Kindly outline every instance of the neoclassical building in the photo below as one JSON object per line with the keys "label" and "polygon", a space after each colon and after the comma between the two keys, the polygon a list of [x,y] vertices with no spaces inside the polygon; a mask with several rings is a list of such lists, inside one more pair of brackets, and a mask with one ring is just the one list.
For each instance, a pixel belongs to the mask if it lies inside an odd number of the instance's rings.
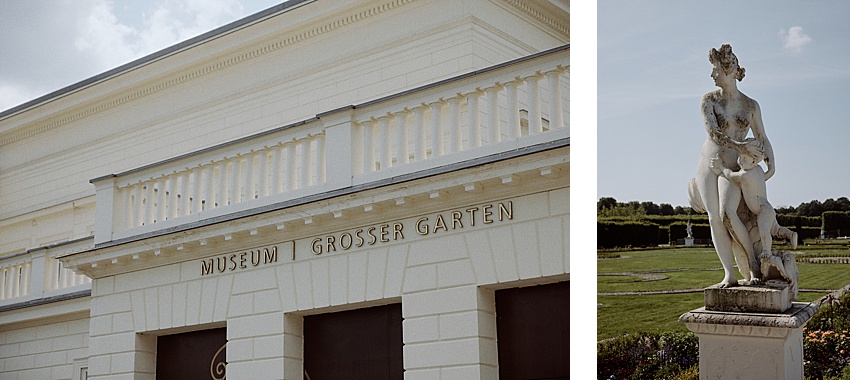
{"label": "neoclassical building", "polygon": [[484,379],[567,378],[569,370],[569,84],[569,0],[293,0],[0,113],[0,378],[5,379]]}

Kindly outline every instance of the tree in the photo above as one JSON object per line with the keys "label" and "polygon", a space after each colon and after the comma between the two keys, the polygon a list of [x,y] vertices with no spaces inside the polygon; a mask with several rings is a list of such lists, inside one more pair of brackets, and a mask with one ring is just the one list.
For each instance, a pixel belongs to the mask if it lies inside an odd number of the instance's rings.
{"label": "tree", "polygon": [[603,197],[601,198],[600,198],[597,204],[597,209],[599,210],[608,209],[612,208],[617,205],[617,202],[615,198],[611,197]]}
{"label": "tree", "polygon": [[675,214],[675,210],[672,205],[671,205],[667,203],[661,203],[659,206],[661,215],[673,215]]}
{"label": "tree", "polygon": [[639,207],[643,207],[647,215],[661,215],[661,211],[659,206],[654,203],[650,201],[645,201],[647,202],[641,202]]}

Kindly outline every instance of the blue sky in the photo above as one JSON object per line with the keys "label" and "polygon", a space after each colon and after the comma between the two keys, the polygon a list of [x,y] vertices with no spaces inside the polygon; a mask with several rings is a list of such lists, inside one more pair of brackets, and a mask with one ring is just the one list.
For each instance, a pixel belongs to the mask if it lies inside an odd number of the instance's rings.
{"label": "blue sky", "polygon": [[747,74],[738,89],[760,103],[766,132],[775,150],[777,173],[767,184],[769,201],[776,207],[850,195],[850,40],[850,3],[837,1],[812,3],[759,1],[745,2],[730,1],[698,2],[674,1],[605,1],[597,3],[597,197],[609,196],[621,201],[636,200],[687,206],[686,184],[695,174],[700,149],[706,137],[698,106],[701,95],[716,89],[710,77],[711,66],[707,58],[709,50],[725,43],[731,44]]}
{"label": "blue sky", "polygon": [[2,55],[0,62],[0,112],[180,42],[275,5],[284,0],[18,0],[1,0],[0,5],[0,51]]}

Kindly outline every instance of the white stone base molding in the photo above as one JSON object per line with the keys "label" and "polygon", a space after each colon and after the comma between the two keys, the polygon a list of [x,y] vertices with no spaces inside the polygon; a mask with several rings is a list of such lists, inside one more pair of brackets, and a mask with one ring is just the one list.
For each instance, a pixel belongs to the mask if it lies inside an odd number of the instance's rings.
{"label": "white stone base molding", "polygon": [[803,327],[818,309],[817,305],[806,303],[793,303],[790,309],[781,313],[750,313],[711,311],[700,308],[684,314],[678,319],[699,337],[699,367],[700,379],[803,379]]}

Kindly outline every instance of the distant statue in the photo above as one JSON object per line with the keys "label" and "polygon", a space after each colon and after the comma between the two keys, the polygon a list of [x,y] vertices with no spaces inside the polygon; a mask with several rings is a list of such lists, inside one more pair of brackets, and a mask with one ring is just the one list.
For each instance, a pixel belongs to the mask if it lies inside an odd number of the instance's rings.
{"label": "distant statue", "polygon": [[[701,101],[701,110],[707,137],[702,148],[696,176],[689,184],[689,199],[693,210],[708,213],[712,240],[724,270],[724,277],[719,286],[724,287],[734,286],[738,283],[733,271],[735,263],[747,284],[760,284],[762,279],[759,261],[754,252],[762,252],[756,217],[749,209],[743,199],[741,185],[730,180],[716,172],[711,166],[711,159],[717,159],[717,167],[723,166],[734,172],[739,171],[738,157],[743,154],[752,157],[762,157],[768,167],[763,176],[765,182],[775,174],[775,162],[773,150],[765,132],[759,104],[739,91],[736,82],[744,78],[745,71],[740,65],[730,45],[726,44],[719,49],[710,49],[709,60],[713,66],[711,76],[719,90],[705,94]],[[746,139],[751,131],[754,138]]]}
{"label": "distant statue", "polygon": [[687,238],[691,239],[693,238],[692,231],[692,225],[690,220],[688,220],[687,223],[686,228]]}

